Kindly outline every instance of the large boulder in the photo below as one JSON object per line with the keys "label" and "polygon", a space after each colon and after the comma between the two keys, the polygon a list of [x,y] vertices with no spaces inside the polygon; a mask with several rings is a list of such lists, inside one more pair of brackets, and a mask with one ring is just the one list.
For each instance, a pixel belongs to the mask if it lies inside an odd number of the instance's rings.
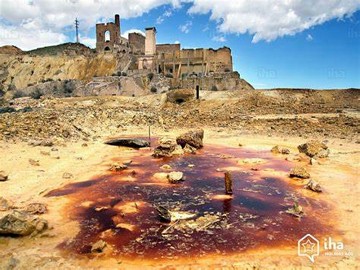
{"label": "large boulder", "polygon": [[312,158],[313,157],[323,158],[328,157],[328,156],[330,152],[327,146],[323,143],[316,140],[312,140],[304,144],[299,145],[298,148],[299,152],[302,153],[303,153]]}
{"label": "large boulder", "polygon": [[195,94],[193,89],[175,89],[177,90],[172,90],[167,93],[167,100],[168,102],[180,104],[194,99],[195,98]]}
{"label": "large boulder", "polygon": [[203,129],[199,129],[195,130],[192,130],[178,136],[176,140],[177,144],[181,145],[184,148],[187,144],[197,149],[199,149],[203,147],[203,143],[204,131]]}
{"label": "large boulder", "polygon": [[48,225],[47,221],[34,216],[22,211],[14,211],[13,212],[0,216],[0,235],[18,235],[22,236],[31,235],[35,235],[41,232],[46,229]]}
{"label": "large boulder", "polygon": [[139,149],[138,148],[150,147],[150,143],[147,141],[142,139],[126,138],[119,138],[115,139],[105,142],[105,144],[117,146],[121,146],[133,148]]}

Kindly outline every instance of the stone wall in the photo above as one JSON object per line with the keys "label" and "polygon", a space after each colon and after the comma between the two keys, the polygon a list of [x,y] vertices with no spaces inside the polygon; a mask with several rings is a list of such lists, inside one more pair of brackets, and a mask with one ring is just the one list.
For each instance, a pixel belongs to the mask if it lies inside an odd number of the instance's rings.
{"label": "stone wall", "polygon": [[157,44],[156,46],[156,50],[157,54],[161,55],[163,53],[170,53],[179,52],[180,50],[180,44]]}
{"label": "stone wall", "polygon": [[129,33],[129,44],[131,49],[134,54],[142,55],[145,54],[145,37],[142,35],[138,33]]}
{"label": "stone wall", "polygon": [[195,89],[198,85],[201,90],[217,91],[232,90],[242,90],[242,85],[239,73],[235,72],[227,72],[225,73],[212,73],[208,76],[200,77],[193,75],[183,79],[173,79],[171,83],[171,88],[186,88]]}

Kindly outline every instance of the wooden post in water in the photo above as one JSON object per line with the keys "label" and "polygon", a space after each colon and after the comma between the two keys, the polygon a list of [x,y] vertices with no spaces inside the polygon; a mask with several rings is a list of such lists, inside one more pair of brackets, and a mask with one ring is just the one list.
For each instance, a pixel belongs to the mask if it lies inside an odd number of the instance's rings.
{"label": "wooden post in water", "polygon": [[230,172],[226,171],[228,172],[225,172],[225,179],[224,177],[225,183],[225,192],[227,195],[231,195],[233,193],[232,188],[232,177],[230,173]]}
{"label": "wooden post in water", "polygon": [[199,100],[200,98],[200,89],[199,85],[196,85],[196,99]]}

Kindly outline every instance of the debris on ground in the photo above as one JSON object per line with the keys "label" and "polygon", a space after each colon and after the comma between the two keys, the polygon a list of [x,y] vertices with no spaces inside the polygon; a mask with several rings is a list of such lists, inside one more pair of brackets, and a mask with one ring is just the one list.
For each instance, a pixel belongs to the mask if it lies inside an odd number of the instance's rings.
{"label": "debris on ground", "polygon": [[154,206],[157,211],[159,215],[164,221],[169,222],[175,222],[181,220],[185,220],[190,219],[196,216],[196,214],[194,213],[183,211],[172,211],[163,206]]}
{"label": "debris on ground", "polygon": [[291,170],[289,174],[291,178],[299,178],[306,179],[310,178],[310,175],[304,167],[303,167],[297,166],[299,167],[296,167],[292,169]]}

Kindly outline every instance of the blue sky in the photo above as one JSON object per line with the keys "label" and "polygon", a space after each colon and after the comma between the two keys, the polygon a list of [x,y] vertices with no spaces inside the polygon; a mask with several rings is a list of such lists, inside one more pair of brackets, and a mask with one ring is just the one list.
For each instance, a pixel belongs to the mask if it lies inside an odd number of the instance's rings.
{"label": "blue sky", "polygon": [[[180,42],[183,48],[216,48],[228,45],[232,50],[234,68],[245,79],[258,88],[292,87],[301,88],[360,88],[360,4],[358,0],[352,1],[331,0],[325,1],[315,1],[307,7],[297,5],[289,6],[288,1],[277,1],[277,7],[263,5],[261,9],[240,3],[236,4],[225,1],[205,0],[183,1],[178,0],[162,1],[153,0],[139,1],[132,0],[127,6],[128,10],[110,6],[92,7],[97,13],[90,19],[84,11],[87,6],[73,6],[79,8],[72,16],[79,16],[81,27],[81,41],[88,45],[95,45],[95,23],[101,21],[112,21],[114,13],[121,13],[121,33],[135,29],[143,31],[145,27],[153,26],[157,27],[157,43],[169,43]],[[17,20],[4,16],[0,16],[0,28],[10,27],[22,31],[21,27],[35,31],[42,27],[43,43],[47,45],[74,40],[73,26],[69,22],[71,17],[64,16],[64,23],[59,19],[54,23],[48,17],[45,22],[30,18],[24,21],[24,15],[18,14]],[[11,36],[5,36],[6,40],[0,43],[0,45],[11,41]],[[38,47],[42,40],[38,38],[32,45]],[[23,48],[32,43],[24,40]],[[140,5],[130,6],[135,2],[140,2]],[[41,13],[41,1],[38,1],[39,9]],[[31,9],[36,4],[32,3]],[[15,44],[22,48],[21,44]]]}

